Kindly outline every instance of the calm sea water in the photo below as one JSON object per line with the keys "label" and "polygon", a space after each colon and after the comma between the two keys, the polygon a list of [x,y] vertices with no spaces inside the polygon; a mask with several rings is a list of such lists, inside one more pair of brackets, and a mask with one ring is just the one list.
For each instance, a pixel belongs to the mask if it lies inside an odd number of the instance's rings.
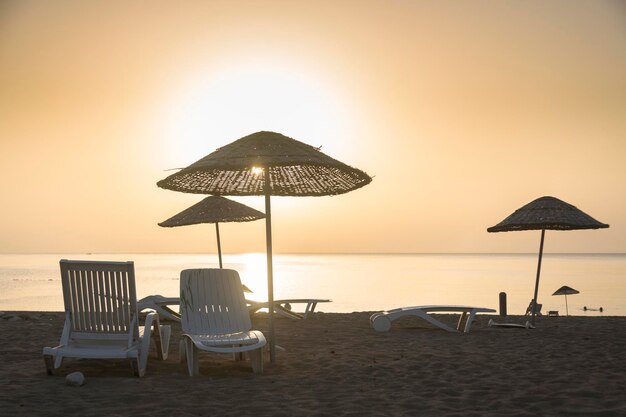
{"label": "calm sea water", "polygon": [[[330,298],[333,302],[319,305],[317,310],[329,312],[373,311],[405,306],[431,304],[459,304],[498,308],[498,296],[501,291],[507,292],[509,314],[523,314],[533,294],[537,259],[535,254],[503,255],[461,254],[338,254],[334,255],[275,255],[274,260],[274,278],[275,298]],[[216,267],[215,255],[131,254],[66,254],[62,255],[0,255],[0,310],[61,311],[63,304],[58,261],[62,258],[69,259],[135,261],[138,297],[154,294],[177,297],[179,289],[179,272],[185,268]],[[564,284],[579,290],[580,294],[568,297],[570,315],[626,315],[626,255],[581,254],[546,254],[543,259],[539,298],[544,310],[557,310],[565,314],[565,298],[550,295]],[[265,254],[224,254],[224,267],[238,270],[243,282],[254,291],[250,298],[261,300],[267,296]],[[583,311],[583,306],[594,308],[603,307],[605,312]]]}

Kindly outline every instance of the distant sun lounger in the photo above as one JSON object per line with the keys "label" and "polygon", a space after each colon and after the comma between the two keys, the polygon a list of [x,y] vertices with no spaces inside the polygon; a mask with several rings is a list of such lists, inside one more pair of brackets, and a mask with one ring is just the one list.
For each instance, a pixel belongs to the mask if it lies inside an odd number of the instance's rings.
{"label": "distant sun lounger", "polygon": [[528,321],[527,320],[524,324],[512,323],[496,323],[494,320],[490,319],[488,323],[488,327],[514,328],[531,329],[535,329],[535,326],[533,325]]}
{"label": "distant sun lounger", "polygon": [[[381,332],[389,331],[393,321],[402,317],[411,316],[419,317],[437,327],[450,332],[461,332],[462,328],[464,333],[469,333],[474,319],[477,313],[495,312],[496,310],[488,308],[467,306],[445,305],[427,305],[423,306],[417,306],[400,308],[373,314],[370,318],[370,322],[375,330]],[[455,329],[451,327],[430,315],[431,312],[458,312],[462,314]]]}
{"label": "distant sun lounger", "polygon": [[[330,299],[282,299],[280,300],[274,300],[274,311],[278,314],[291,319],[306,319],[308,315],[314,312],[318,303],[332,302]],[[138,301],[138,305],[139,311],[150,309],[154,310],[162,317],[174,321],[180,321],[180,313],[170,308],[169,306],[180,306],[180,297],[166,297],[159,295],[152,295],[143,298]],[[263,301],[246,300],[250,314],[253,314],[264,308],[269,308],[269,302]],[[303,313],[296,312],[291,310],[291,304],[307,304]]]}

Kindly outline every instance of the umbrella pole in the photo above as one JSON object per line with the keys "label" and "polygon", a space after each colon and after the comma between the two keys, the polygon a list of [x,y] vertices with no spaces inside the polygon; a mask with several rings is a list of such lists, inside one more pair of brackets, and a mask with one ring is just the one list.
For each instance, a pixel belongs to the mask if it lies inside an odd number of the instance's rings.
{"label": "umbrella pole", "polygon": [[268,304],[269,322],[269,337],[270,363],[275,363],[275,342],[274,319],[274,306],[273,283],[272,245],[271,222],[270,186],[268,183],[269,169],[267,166],[264,186],[265,192],[265,203],[266,225],[266,241],[267,263]]}
{"label": "umbrella pole", "polygon": [[538,262],[536,280],[533,302],[532,311],[531,324],[534,325],[535,323],[536,309],[538,293],[538,289],[540,277],[541,266],[543,250],[545,233],[545,229],[542,229],[540,245]]}
{"label": "umbrella pole", "polygon": [[221,270],[223,268],[222,261],[221,245],[220,241],[219,224],[217,221],[215,224],[217,240],[218,255],[219,261],[219,266]]}
{"label": "umbrella pole", "polygon": [[569,316],[568,310],[567,295],[568,294],[565,294],[566,308],[566,316]]}

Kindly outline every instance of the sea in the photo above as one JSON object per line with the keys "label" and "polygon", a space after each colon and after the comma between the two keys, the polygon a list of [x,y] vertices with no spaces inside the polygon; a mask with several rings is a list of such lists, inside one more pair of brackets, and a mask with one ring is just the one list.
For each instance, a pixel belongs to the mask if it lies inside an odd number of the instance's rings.
{"label": "sea", "polygon": [[[442,304],[449,305],[469,305],[499,309],[500,293],[506,293],[508,314],[524,314],[533,296],[537,265],[537,254],[278,254],[273,257],[275,299],[301,298],[329,299],[333,301],[319,304],[317,310],[324,312],[378,311],[407,306]],[[218,268],[216,254],[0,254],[0,311],[63,311],[63,300],[59,268],[59,259],[134,261],[138,299],[148,295],[178,296],[180,271],[189,268]],[[564,296],[552,296],[556,290],[565,285],[577,289],[579,294],[567,296],[567,308],[571,316],[626,316],[626,254],[543,254],[538,300],[543,306],[542,311],[557,310],[561,316],[566,314],[566,300]],[[247,297],[258,300],[267,300],[266,256],[263,252],[239,254],[223,254],[224,267],[238,271],[244,284],[254,291]],[[295,311],[303,306],[293,305]]]}

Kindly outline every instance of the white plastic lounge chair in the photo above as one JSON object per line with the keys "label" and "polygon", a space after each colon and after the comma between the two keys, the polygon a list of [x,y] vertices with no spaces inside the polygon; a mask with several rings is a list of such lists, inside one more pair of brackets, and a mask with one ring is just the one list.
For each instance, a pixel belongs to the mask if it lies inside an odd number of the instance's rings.
{"label": "white plastic lounge chair", "polygon": [[[313,313],[318,303],[332,302],[328,299],[282,299],[280,300],[274,300],[274,311],[278,314],[291,319],[306,319],[310,313]],[[269,302],[246,300],[250,313],[253,314],[261,309],[269,307]],[[299,303],[306,304],[306,307],[303,313],[299,313],[291,310],[291,304],[297,304]]]}
{"label": "white plastic lounge chair", "polygon": [[183,335],[180,345],[181,361],[186,361],[188,370],[190,376],[197,375],[199,371],[198,355],[200,350],[222,353],[234,353],[236,358],[241,358],[240,353],[248,352],[254,373],[263,372],[263,361],[262,348],[267,343],[262,331],[253,330],[238,272],[228,269],[190,269],[181,271],[180,282],[180,301],[181,324]]}
{"label": "white plastic lounge chair", "polygon": [[[325,299],[283,299],[279,300],[274,300],[274,311],[278,314],[291,319],[306,319],[308,315],[314,312],[318,303],[330,302],[333,300]],[[159,317],[174,321],[180,321],[180,314],[168,306],[180,305],[180,297],[166,297],[159,295],[152,295],[143,298],[138,301],[138,305],[139,311],[150,309],[155,310],[159,315]],[[269,306],[268,302],[250,300],[246,300],[250,314],[253,314],[260,310]],[[291,310],[291,305],[300,303],[307,304],[303,313],[296,312]]]}
{"label": "white plastic lounge chair", "polygon": [[160,326],[157,313],[151,313],[147,315],[144,326],[139,326],[133,262],[105,262],[60,260],[60,265],[65,311],[65,322],[59,347],[44,347],[43,352],[46,368],[49,375],[62,364],[63,358],[130,359],[134,375],[142,377],[145,373],[151,337],[153,330],[158,357],[163,360],[167,358],[171,330],[170,326]]}
{"label": "white plastic lounge chair", "polygon": [[[383,332],[389,331],[392,321],[404,316],[416,316],[421,318],[435,326],[450,332],[460,332],[464,322],[465,323],[463,333],[469,333],[471,326],[476,314],[480,312],[495,312],[496,310],[487,308],[467,306],[426,305],[428,306],[417,306],[400,308],[374,314],[370,317],[370,321],[373,327],[376,331]],[[429,315],[430,312],[458,312],[462,313],[456,329],[451,327]]]}
{"label": "white plastic lounge chair", "polygon": [[155,310],[158,314],[160,318],[175,321],[180,321],[180,315],[178,311],[173,310],[168,306],[173,305],[179,306],[180,302],[180,297],[166,297],[159,295],[150,295],[137,301],[138,308],[140,312],[149,309]]}
{"label": "white plastic lounge chair", "polygon": [[512,328],[531,329],[535,329],[535,326],[533,325],[528,321],[525,322],[525,324],[511,323],[497,323],[492,319],[490,319],[488,323],[488,327]]}

